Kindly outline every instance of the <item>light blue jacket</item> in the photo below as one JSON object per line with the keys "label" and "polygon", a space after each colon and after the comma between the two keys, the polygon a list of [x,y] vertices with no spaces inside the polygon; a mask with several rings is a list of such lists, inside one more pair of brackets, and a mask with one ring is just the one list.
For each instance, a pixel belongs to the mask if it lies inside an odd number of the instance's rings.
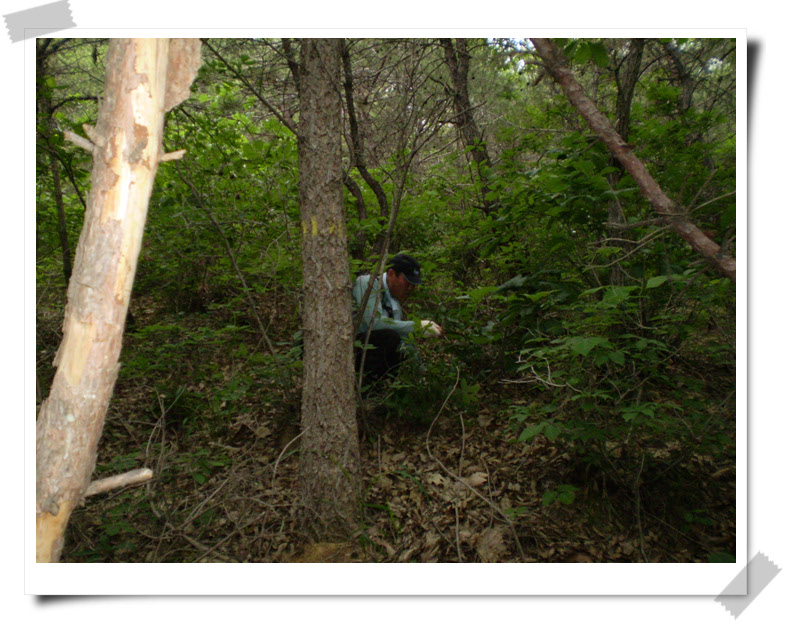
{"label": "light blue jacket", "polygon": [[[386,273],[375,281],[368,299],[359,328],[359,333],[364,333],[372,323],[372,330],[387,329],[393,329],[404,338],[414,330],[414,322],[403,320],[402,307],[398,301],[390,292],[387,285]],[[356,312],[360,306],[370,280],[371,276],[367,274],[358,277],[352,291]],[[383,288],[378,298],[381,280]],[[391,314],[385,309],[390,309]]]}

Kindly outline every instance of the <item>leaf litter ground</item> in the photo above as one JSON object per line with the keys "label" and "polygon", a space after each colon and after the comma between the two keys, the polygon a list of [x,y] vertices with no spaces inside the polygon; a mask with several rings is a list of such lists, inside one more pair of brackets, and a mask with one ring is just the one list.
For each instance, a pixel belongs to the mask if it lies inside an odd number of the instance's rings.
{"label": "leaf litter ground", "polygon": [[[361,440],[363,526],[347,542],[314,544],[298,529],[298,453],[294,427],[275,426],[276,416],[240,414],[220,438],[174,431],[149,423],[124,420],[117,409],[109,416],[99,463],[118,471],[118,458],[127,459],[129,469],[141,465],[152,467],[158,477],[148,484],[91,498],[73,515],[63,561],[176,562],[707,562],[710,553],[735,553],[735,465],[719,467],[702,458],[689,457],[681,464],[689,504],[676,505],[654,489],[650,503],[637,505],[633,494],[591,478],[578,480],[575,453],[571,446],[539,436],[526,446],[517,441],[507,418],[494,405],[473,416],[443,414],[427,428],[391,419],[376,408]],[[545,493],[559,492],[559,484],[575,483],[570,503],[557,499],[545,506]],[[136,400],[120,392],[119,402],[126,408]],[[131,447],[141,452],[129,455]]]}
{"label": "leaf litter ground", "polygon": [[[633,441],[626,451],[633,469],[620,479],[585,462],[572,442],[538,436],[524,445],[506,412],[519,391],[516,386],[491,382],[481,387],[475,409],[459,412],[434,406],[435,420],[420,425],[386,412],[385,406],[360,409],[363,525],[343,543],[312,543],[299,528],[297,422],[297,399],[266,380],[252,380],[269,393],[262,399],[253,390],[229,396],[220,406],[220,423],[198,419],[212,393],[207,375],[196,375],[199,357],[181,360],[180,382],[168,396],[158,383],[176,377],[174,364],[160,371],[158,380],[121,377],[116,386],[99,449],[95,479],[144,466],[154,469],[155,479],[145,484],[91,497],[71,515],[62,561],[74,562],[705,562],[735,554],[735,457],[723,462],[682,449],[678,441]],[[40,323],[39,345],[57,346],[56,314],[50,324]],[[211,354],[215,377],[231,381],[237,369],[215,355]],[[637,459],[647,456],[653,465],[646,476],[637,471]],[[128,335],[123,353],[134,353],[134,334]],[[39,351],[39,362],[51,361],[51,346]]]}

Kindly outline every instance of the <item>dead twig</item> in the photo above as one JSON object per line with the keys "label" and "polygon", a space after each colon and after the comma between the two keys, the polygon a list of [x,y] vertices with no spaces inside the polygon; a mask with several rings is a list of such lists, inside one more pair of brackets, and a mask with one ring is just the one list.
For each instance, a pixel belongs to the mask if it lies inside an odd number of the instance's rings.
{"label": "dead twig", "polygon": [[639,543],[640,551],[645,562],[649,562],[644,549],[644,535],[641,514],[641,498],[640,493],[641,475],[644,467],[645,459],[645,455],[643,452],[641,465],[635,481],[636,511],[636,515],[639,532]]}
{"label": "dead twig", "polygon": [[88,497],[121,487],[133,485],[148,481],[154,476],[153,471],[148,468],[141,468],[111,477],[105,478],[91,482],[85,492],[83,497]]}
{"label": "dead twig", "polygon": [[277,470],[278,465],[280,461],[289,447],[309,430],[309,427],[305,427],[303,431],[287,443],[280,453],[274,465],[273,470],[271,481],[271,488],[274,488]]}
{"label": "dead twig", "polygon": [[455,531],[456,545],[458,561],[461,562],[463,561],[460,544],[459,519],[459,509],[456,501],[454,501],[455,523]]}
{"label": "dead twig", "polygon": [[458,386],[460,375],[459,369],[457,366],[457,378],[451,390],[446,397],[434,420],[433,420],[427,433],[426,442],[427,453],[430,458],[438,464],[443,471],[489,505],[496,514],[504,521],[511,531],[520,556],[524,561],[525,555],[512,520],[499,506],[484,495],[468,482],[448,469],[431,451],[429,444],[430,436],[434,425],[440,416],[448,401]]}

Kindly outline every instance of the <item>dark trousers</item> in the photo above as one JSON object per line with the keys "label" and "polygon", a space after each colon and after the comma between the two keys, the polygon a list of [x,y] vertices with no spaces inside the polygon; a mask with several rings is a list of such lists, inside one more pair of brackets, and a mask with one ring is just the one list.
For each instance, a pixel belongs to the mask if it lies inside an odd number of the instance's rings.
{"label": "dark trousers", "polygon": [[[401,361],[402,356],[399,350],[401,339],[400,335],[392,329],[373,330],[370,335],[363,367],[363,385],[366,386],[394,374]],[[355,363],[356,373],[360,368],[364,351],[361,347],[355,347]],[[363,346],[365,339],[365,333],[357,334],[356,338]]]}

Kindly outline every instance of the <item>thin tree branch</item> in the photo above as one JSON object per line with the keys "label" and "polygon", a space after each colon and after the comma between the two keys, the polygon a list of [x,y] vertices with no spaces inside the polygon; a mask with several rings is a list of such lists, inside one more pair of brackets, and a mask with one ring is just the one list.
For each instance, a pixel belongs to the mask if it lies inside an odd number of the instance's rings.
{"label": "thin tree branch", "polygon": [[506,523],[511,531],[519,553],[524,560],[525,555],[512,520],[499,506],[484,495],[466,480],[457,475],[447,468],[443,462],[433,454],[430,448],[429,442],[432,430],[443,411],[448,401],[455,391],[460,381],[460,371],[458,366],[456,381],[446,397],[431,424],[426,436],[426,447],[428,456],[438,464],[442,469],[446,473],[460,484],[468,489],[491,507],[494,512]]}
{"label": "thin tree branch", "polygon": [[287,38],[281,38],[284,54],[293,77],[293,81],[297,92],[300,93],[300,67],[296,59],[291,40]]}
{"label": "thin tree branch", "polygon": [[298,136],[297,128],[293,121],[287,118],[279,111],[239,72],[211,45],[208,39],[201,39],[202,43],[220,60],[221,60],[234,76],[248,88],[251,92],[277,119],[295,135]]}
{"label": "thin tree branch", "polygon": [[351,136],[351,147],[352,158],[356,168],[364,180],[373,191],[378,201],[381,217],[388,217],[390,210],[388,200],[382,185],[371,175],[366,166],[363,143],[358,126],[354,103],[352,68],[347,42],[343,40],[341,48],[341,57],[344,76],[344,88],[348,119]]}
{"label": "thin tree branch", "polygon": [[84,95],[86,96],[72,96],[65,99],[57,103],[52,105],[50,110],[53,113],[59,108],[69,103],[77,101],[94,101],[98,102],[99,98],[96,96]]}

